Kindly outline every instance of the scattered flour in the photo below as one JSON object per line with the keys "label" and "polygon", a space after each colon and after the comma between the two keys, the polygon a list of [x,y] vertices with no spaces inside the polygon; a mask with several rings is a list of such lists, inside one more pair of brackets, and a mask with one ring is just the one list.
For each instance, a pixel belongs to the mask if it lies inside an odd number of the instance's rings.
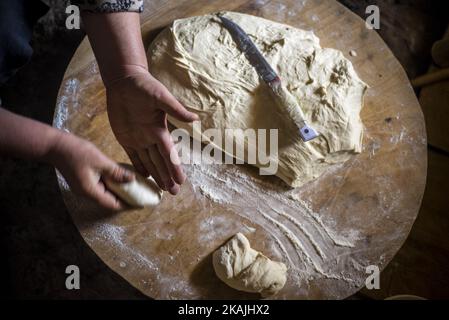
{"label": "scattered flour", "polygon": [[[195,192],[217,203],[223,204],[237,214],[249,220],[263,230],[275,245],[274,249],[288,266],[290,279],[299,287],[319,278],[342,280],[355,286],[357,282],[357,277],[351,277],[351,273],[361,273],[354,265],[360,264],[345,263],[345,267],[350,266],[348,275],[329,261],[334,261],[340,256],[349,259],[349,253],[359,239],[358,231],[348,230],[342,233],[337,232],[331,221],[324,222],[319,214],[311,210],[305,201],[297,196],[292,189],[286,189],[282,183],[270,182],[254,174],[248,166],[211,164],[209,165],[186,165],[185,169],[189,180]],[[213,220],[206,219],[201,224],[201,230],[200,241],[210,241],[215,235],[216,229]],[[341,169],[341,165],[337,165],[335,170]]]}

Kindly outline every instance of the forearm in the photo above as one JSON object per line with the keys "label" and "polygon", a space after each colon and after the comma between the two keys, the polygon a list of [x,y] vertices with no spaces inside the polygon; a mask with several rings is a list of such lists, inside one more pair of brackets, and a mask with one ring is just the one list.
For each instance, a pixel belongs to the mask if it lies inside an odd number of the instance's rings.
{"label": "forearm", "polygon": [[64,133],[48,125],[17,115],[0,107],[0,155],[9,155],[15,157],[51,162],[53,153],[57,144],[64,134]]}
{"label": "forearm", "polygon": [[139,14],[134,12],[103,13],[105,14],[83,12],[82,17],[88,37],[99,65],[101,75],[106,86],[111,83],[122,78],[140,71],[146,71],[148,68],[147,60],[141,36]]}

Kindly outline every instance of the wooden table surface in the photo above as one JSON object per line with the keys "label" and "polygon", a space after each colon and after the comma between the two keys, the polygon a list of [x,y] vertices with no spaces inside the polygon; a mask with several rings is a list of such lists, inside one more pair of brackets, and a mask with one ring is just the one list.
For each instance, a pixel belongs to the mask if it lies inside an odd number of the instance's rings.
{"label": "wooden table surface", "polygon": [[[85,240],[104,262],[142,292],[155,298],[255,298],[259,296],[239,292],[224,285],[214,274],[210,254],[236,232],[244,232],[255,247],[274,259],[286,262],[289,266],[289,280],[283,290],[272,298],[281,299],[345,298],[364,286],[367,266],[376,265],[382,270],[404,242],[417,215],[424,189],[426,177],[426,140],[424,122],[420,107],[402,67],[375,31],[366,29],[364,21],[333,0],[236,1],[158,1],[147,1],[142,17],[143,36],[146,46],[165,27],[175,19],[223,10],[231,10],[260,16],[297,27],[314,31],[323,46],[339,49],[352,61],[358,74],[369,86],[361,116],[365,127],[363,152],[342,165],[335,166],[318,179],[291,191],[276,177],[257,177],[257,170],[245,165],[210,166],[184,166],[189,179],[175,198],[166,193],[160,206],[152,211],[147,209],[111,214],[73,195],[68,189],[63,179],[59,180],[64,199],[75,223]],[[125,154],[114,138],[108,122],[105,107],[105,93],[89,43],[84,39],[70,62],[61,85],[56,108],[54,125],[90,140],[109,156],[118,161],[127,161]],[[358,52],[356,57],[349,56],[350,49]],[[299,248],[295,244],[294,238],[303,245]]]}

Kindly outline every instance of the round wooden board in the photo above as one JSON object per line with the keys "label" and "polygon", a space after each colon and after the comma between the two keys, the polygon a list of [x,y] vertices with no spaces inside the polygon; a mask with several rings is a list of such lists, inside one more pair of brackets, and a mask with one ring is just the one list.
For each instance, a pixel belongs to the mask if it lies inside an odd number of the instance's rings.
{"label": "round wooden board", "polygon": [[[298,189],[288,190],[277,177],[258,177],[257,170],[248,166],[186,166],[188,180],[177,197],[165,194],[161,205],[153,211],[147,209],[111,214],[72,194],[61,177],[59,181],[67,207],[84,239],[107,265],[148,296],[156,298],[256,298],[260,296],[236,291],[223,284],[214,274],[210,254],[237,232],[244,232],[254,247],[276,260],[281,260],[289,264],[289,281],[274,299],[331,299],[344,298],[358,291],[365,283],[367,265],[376,265],[382,270],[404,242],[418,213],[425,185],[427,161],[425,128],[422,112],[404,71],[391,52],[375,31],[366,29],[364,21],[335,1],[323,0],[247,1],[153,1],[147,1],[142,17],[144,42],[147,46],[161,30],[175,19],[224,10],[244,12],[312,31],[321,39],[321,46],[340,49],[353,63],[358,74],[369,86],[361,116],[365,127],[363,152],[345,163],[334,167],[318,179]],[[118,161],[128,162],[125,154],[112,135],[105,108],[105,93],[89,43],[84,39],[67,68],[58,97],[54,125],[90,140],[109,156]],[[349,56],[349,50],[356,50],[357,56]]]}

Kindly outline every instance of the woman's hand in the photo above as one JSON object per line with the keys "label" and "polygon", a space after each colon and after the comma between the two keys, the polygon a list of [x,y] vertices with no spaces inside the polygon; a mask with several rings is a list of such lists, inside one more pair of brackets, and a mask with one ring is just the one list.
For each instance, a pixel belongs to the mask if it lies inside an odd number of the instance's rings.
{"label": "woman's hand", "polygon": [[82,19],[98,64],[103,81],[107,89],[107,106],[110,123],[113,131],[118,141],[124,148],[137,171],[145,176],[152,175],[161,188],[175,195],[179,190],[179,184],[184,183],[185,177],[180,166],[173,163],[170,159],[170,154],[173,144],[167,126],[167,113],[179,120],[187,122],[197,120],[197,116],[187,111],[163,85],[148,73],[146,53],[143,43],[140,25],[139,14],[134,12],[122,12],[107,14],[99,14],[83,12]]}
{"label": "woman's hand", "polygon": [[145,176],[151,175],[162,189],[167,190],[173,194],[177,194],[179,190],[179,185],[185,181],[185,176],[180,165],[172,162],[169,156],[174,145],[167,127],[167,113],[181,121],[190,122],[198,119],[197,115],[186,110],[167,89],[147,71],[143,68],[137,67],[138,71],[120,80],[115,81],[107,86],[107,107],[110,123],[116,138],[125,150],[137,171]]}
{"label": "woman's hand", "polygon": [[133,173],[120,166],[106,156],[91,143],[87,141],[70,134],[61,133],[55,144],[52,148],[47,160],[57,168],[65,178],[71,189],[75,193],[89,198],[105,208],[113,210],[120,210],[125,208],[125,205],[113,194],[107,189],[101,179],[107,178],[119,183],[127,182],[131,181],[135,178]]}
{"label": "woman's hand", "polygon": [[102,153],[91,143],[75,136],[34,120],[12,113],[0,107],[0,153],[21,158],[42,161],[52,164],[61,172],[74,192],[89,197],[104,207],[118,211],[124,207],[116,197],[105,188],[101,178],[108,178],[119,183],[134,180],[134,173],[129,172],[107,157]]}

